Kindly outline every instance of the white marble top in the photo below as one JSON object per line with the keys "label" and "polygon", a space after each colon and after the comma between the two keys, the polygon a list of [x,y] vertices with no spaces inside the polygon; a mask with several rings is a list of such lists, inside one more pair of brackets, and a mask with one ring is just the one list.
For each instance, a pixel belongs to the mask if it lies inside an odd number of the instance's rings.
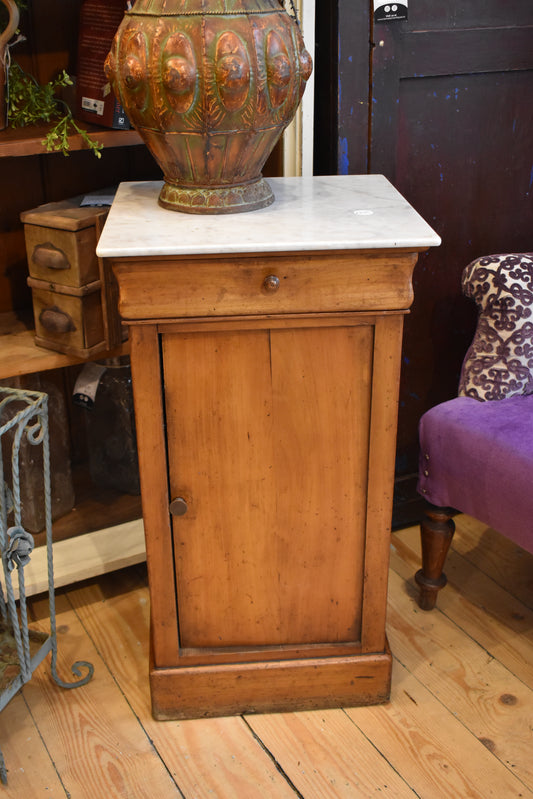
{"label": "white marble top", "polygon": [[354,176],[302,177],[268,179],[276,197],[274,203],[267,208],[245,213],[218,215],[192,215],[161,208],[157,201],[162,182],[130,182],[120,184],[97,248],[99,257],[162,255],[177,255],[341,249],[390,248],[412,247],[422,249],[440,244],[440,238],[394,187],[382,175],[360,175]]}

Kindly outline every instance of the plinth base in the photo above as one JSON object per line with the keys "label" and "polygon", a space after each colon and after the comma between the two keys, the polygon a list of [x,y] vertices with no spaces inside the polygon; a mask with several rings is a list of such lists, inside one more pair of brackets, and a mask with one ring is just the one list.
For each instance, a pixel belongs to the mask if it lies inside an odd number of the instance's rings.
{"label": "plinth base", "polygon": [[283,712],[376,704],[386,702],[390,695],[392,657],[387,645],[386,652],[360,655],[286,660],[164,668],[151,668],[150,676],[153,717],[158,720],[178,720],[259,713]]}
{"label": "plinth base", "polygon": [[165,208],[176,211],[193,214],[228,214],[252,211],[269,206],[273,203],[274,197],[271,187],[264,178],[260,178],[253,182],[225,187],[184,187],[165,182],[159,196],[159,204]]}

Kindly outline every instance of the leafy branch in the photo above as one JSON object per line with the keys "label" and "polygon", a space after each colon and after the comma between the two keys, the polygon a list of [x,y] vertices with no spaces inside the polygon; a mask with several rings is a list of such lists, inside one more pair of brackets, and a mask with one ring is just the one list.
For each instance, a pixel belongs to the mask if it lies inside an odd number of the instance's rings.
{"label": "leafy branch", "polygon": [[42,122],[57,122],[48,132],[42,142],[48,151],[61,152],[68,157],[70,148],[68,137],[73,131],[79,134],[84,142],[97,158],[101,157],[102,144],[91,138],[89,134],[76,123],[68,106],[56,97],[56,93],[60,88],[72,85],[72,80],[64,69],[58,77],[44,85],[40,85],[32,76],[25,72],[16,62],[11,62],[9,70],[8,122],[13,127],[21,127]]}

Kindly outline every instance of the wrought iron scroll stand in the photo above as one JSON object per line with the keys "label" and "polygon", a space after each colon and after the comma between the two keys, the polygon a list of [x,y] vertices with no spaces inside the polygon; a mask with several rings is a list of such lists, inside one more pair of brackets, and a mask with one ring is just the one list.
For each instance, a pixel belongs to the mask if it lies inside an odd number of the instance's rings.
{"label": "wrought iron scroll stand", "polygon": [[[62,688],[74,688],[86,684],[93,675],[93,665],[83,661],[76,662],[71,668],[74,675],[80,679],[71,683],[64,682],[57,674],[57,648],[52,540],[52,518],[48,416],[48,397],[45,393],[0,387],[0,548],[3,568],[0,577],[0,625],[3,639],[16,655],[17,674],[1,681],[0,712],[24,684],[30,680],[34,671],[47,655],[51,652],[51,673],[55,682]],[[29,630],[24,575],[24,568],[29,563],[34,544],[33,537],[22,527],[22,516],[20,482],[20,446],[24,435],[31,446],[42,446],[44,507],[48,573],[48,590],[50,633],[37,633]],[[0,749],[0,780],[7,785],[7,772],[3,756]],[[16,569],[18,579],[18,603],[15,597],[13,578]],[[5,469],[4,459],[11,464]]]}

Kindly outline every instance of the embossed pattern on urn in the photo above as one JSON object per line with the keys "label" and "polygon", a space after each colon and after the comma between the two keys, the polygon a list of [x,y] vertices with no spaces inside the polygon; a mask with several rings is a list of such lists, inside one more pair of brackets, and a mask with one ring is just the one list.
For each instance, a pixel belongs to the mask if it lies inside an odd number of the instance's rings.
{"label": "embossed pattern on urn", "polygon": [[312,60],[305,48],[298,24],[282,7],[279,0],[137,0],[132,10],[126,13],[106,62],[106,73],[130,120],[162,169],[165,180],[159,199],[160,204],[170,209],[192,213],[230,213],[253,210],[270,205],[274,199],[270,186],[260,175],[265,162],[284,130],[293,118],[312,70]]}

